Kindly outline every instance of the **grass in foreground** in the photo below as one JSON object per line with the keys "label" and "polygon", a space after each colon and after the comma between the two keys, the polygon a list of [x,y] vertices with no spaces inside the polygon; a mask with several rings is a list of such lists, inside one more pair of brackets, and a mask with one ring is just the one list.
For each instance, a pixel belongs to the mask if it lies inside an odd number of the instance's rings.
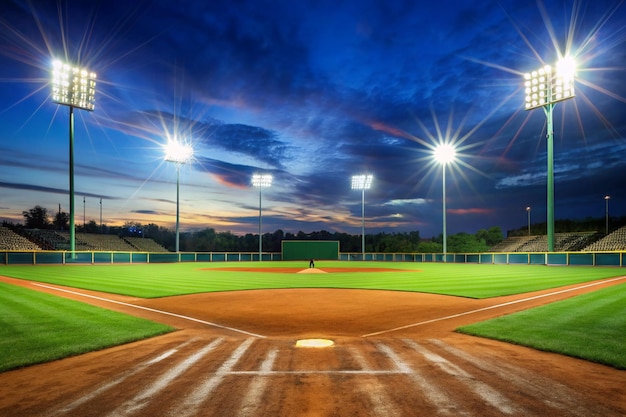
{"label": "grass in foreground", "polygon": [[219,271],[218,268],[308,268],[308,262],[229,262],[162,264],[104,265],[0,266],[0,275],[80,288],[146,298],[152,298],[194,293],[256,289],[297,288],[354,288],[424,292],[474,298],[485,298],[529,292],[624,275],[624,270],[619,268],[569,267],[549,267],[537,265],[448,264],[401,262],[357,262],[317,261],[316,268],[394,268],[394,272],[339,272],[324,274],[304,274],[257,272]]}
{"label": "grass in foreground", "polygon": [[612,366],[619,369],[626,369],[626,297],[626,284],[621,284],[544,306],[459,328],[459,332],[518,344],[546,351],[558,353]]}
{"label": "grass in foreground", "polygon": [[51,361],[142,339],[172,331],[171,327],[51,295],[15,286],[0,283],[0,372],[29,365]]}

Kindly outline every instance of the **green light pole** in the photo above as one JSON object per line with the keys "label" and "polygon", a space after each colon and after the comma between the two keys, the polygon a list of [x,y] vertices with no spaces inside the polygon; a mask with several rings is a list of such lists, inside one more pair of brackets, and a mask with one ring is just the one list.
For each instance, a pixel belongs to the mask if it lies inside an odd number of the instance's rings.
{"label": "green light pole", "polygon": [[176,253],[180,252],[179,237],[179,194],[180,166],[188,162],[193,156],[193,149],[190,145],[182,143],[174,139],[173,141],[169,141],[165,148],[165,160],[176,164],[177,175],[176,180],[176,219],[175,242]]}
{"label": "green light pole", "polygon": [[52,71],[52,101],[58,104],[69,106],[69,181],[70,203],[70,231],[70,247],[71,257],[75,258],[75,234],[74,169],[74,108],[90,111],[94,111],[96,74],[83,68],[75,67],[69,64],[58,61],[54,61]]}
{"label": "green light pole", "polygon": [[555,69],[548,65],[524,75],[525,99],[525,109],[530,110],[540,107],[544,109],[547,121],[547,130],[546,134],[547,142],[547,218],[548,252],[554,252],[554,173],[553,150],[553,112],[555,103],[574,97],[574,84],[575,64],[573,59],[567,57],[561,59],[557,64]]}
{"label": "green light pole", "polygon": [[442,165],[442,190],[443,198],[442,196],[443,226],[443,263],[447,262],[447,241],[446,218],[446,165],[454,162],[456,155],[456,149],[451,143],[441,143],[435,148],[434,153],[435,160]]}
{"label": "green light pole", "polygon": [[365,175],[356,175],[352,176],[352,189],[361,190],[362,192],[362,205],[362,220],[362,240],[361,244],[362,248],[362,261],[365,261],[365,232],[364,209],[364,202],[365,190],[369,190],[373,179],[373,175],[369,174]]}
{"label": "green light pole", "polygon": [[270,174],[253,174],[251,181],[253,186],[258,187],[259,191],[259,261],[262,261],[262,189],[271,187],[273,176]]}

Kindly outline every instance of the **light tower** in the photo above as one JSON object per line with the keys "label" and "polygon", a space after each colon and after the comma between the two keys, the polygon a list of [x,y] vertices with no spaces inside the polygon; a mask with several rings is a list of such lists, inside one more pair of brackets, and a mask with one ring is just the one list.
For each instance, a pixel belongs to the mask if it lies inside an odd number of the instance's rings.
{"label": "light tower", "polygon": [[434,154],[435,160],[442,165],[442,173],[443,175],[442,180],[443,222],[443,262],[447,262],[447,242],[446,219],[446,165],[454,162],[456,155],[456,149],[451,143],[440,143],[435,149]]}
{"label": "light tower", "polygon": [[271,174],[253,174],[251,181],[253,186],[258,187],[259,191],[259,261],[262,261],[262,189],[271,187],[273,178]]}
{"label": "light tower", "polygon": [[571,58],[566,56],[558,62],[555,69],[548,65],[524,75],[525,99],[525,109],[530,110],[540,107],[544,109],[547,120],[547,217],[548,251],[554,252],[554,179],[553,156],[553,109],[557,102],[575,97],[574,89],[575,61]]}
{"label": "light tower", "polygon": [[95,98],[96,74],[83,68],[73,66],[69,64],[57,60],[53,62],[52,71],[52,101],[69,107],[69,181],[70,203],[70,223],[69,227],[70,239],[70,248],[71,256],[75,257],[75,215],[74,192],[74,108],[77,108],[89,111],[93,111],[95,106]]}
{"label": "light tower", "polygon": [[360,175],[356,175],[352,176],[352,189],[361,190],[362,192],[362,243],[362,260],[365,261],[365,233],[364,210],[364,200],[365,190],[370,189],[373,178],[373,174],[364,174]]}
{"label": "light tower", "polygon": [[177,254],[180,250],[179,243],[179,188],[180,166],[188,162],[193,156],[193,149],[191,145],[180,142],[176,139],[169,141],[165,148],[165,160],[176,164],[176,170],[177,174],[176,181],[176,228],[175,247]]}

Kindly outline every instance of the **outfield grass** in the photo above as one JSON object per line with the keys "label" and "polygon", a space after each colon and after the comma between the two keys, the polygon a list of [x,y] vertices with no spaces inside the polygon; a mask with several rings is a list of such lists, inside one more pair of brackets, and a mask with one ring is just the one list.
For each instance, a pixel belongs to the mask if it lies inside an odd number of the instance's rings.
{"label": "outfield grass", "polygon": [[618,268],[576,267],[549,267],[537,265],[489,265],[467,264],[365,262],[318,261],[316,265],[319,269],[344,267],[359,268],[395,268],[395,272],[337,272],[326,274],[309,274],[218,271],[217,267],[244,268],[308,267],[308,262],[257,262],[109,265],[0,266],[0,275],[80,288],[145,298],[153,298],[193,293],[272,288],[354,288],[424,292],[475,298],[486,298],[535,291],[611,277],[624,275],[625,270]]}
{"label": "outfield grass", "polygon": [[523,345],[546,351],[554,352],[612,366],[621,369],[626,369],[626,284],[621,284],[544,306],[463,327],[457,330],[464,333]]}
{"label": "outfield grass", "polygon": [[146,338],[173,330],[171,327],[78,302],[11,285],[0,283],[0,372],[33,364],[40,363],[97,350],[129,342]]}

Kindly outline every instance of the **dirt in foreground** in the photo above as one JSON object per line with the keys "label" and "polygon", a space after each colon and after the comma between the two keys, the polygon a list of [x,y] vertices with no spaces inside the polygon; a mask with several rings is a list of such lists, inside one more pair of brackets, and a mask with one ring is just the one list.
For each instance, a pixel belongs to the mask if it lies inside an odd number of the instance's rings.
{"label": "dirt in foreground", "polygon": [[[0,374],[0,415],[13,416],[418,416],[626,416],[626,373],[602,365],[494,341],[454,333],[459,326],[518,311],[602,288],[606,284],[547,295],[557,290],[484,300],[390,291],[309,289],[261,290],[202,294],[148,300],[70,289],[41,287],[30,281],[0,278],[0,280],[172,325],[179,330],[170,334],[97,352]],[[295,341],[306,338],[331,339],[335,346],[323,348],[295,348]]]}

